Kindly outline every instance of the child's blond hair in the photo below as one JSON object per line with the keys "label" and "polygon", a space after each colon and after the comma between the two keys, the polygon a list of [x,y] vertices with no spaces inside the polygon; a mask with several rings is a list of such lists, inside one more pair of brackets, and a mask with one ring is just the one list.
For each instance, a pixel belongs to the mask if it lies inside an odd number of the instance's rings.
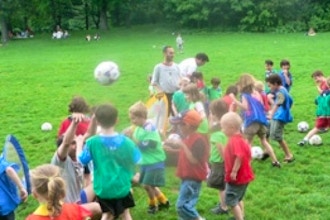
{"label": "child's blond hair", "polygon": [[252,93],[254,88],[255,81],[256,81],[254,77],[250,74],[244,74],[242,75],[241,75],[237,83],[238,87],[239,86],[241,94],[242,93]]}
{"label": "child's blond hair", "polygon": [[63,201],[65,197],[65,183],[63,179],[60,174],[60,168],[54,165],[48,164],[44,164],[46,165],[41,165],[32,170],[31,170],[30,174],[33,192],[37,193],[40,196],[47,201],[46,206],[47,204],[47,209],[52,217],[57,216],[61,213]]}
{"label": "child's blond hair", "polygon": [[187,77],[183,77],[180,79],[179,86],[182,86],[183,83],[190,83],[190,79]]}
{"label": "child's blond hair", "polygon": [[143,102],[139,101],[135,103],[129,108],[129,113],[137,117],[138,117],[142,118],[147,119],[148,111],[148,110],[146,106]]}
{"label": "child's blond hair", "polygon": [[221,124],[224,124],[229,126],[237,131],[239,131],[241,130],[242,120],[238,113],[234,112],[228,112],[223,115],[221,119]]}
{"label": "child's blond hair", "polygon": [[262,92],[264,89],[264,83],[262,81],[258,80],[257,80],[254,85],[256,90],[260,92]]}
{"label": "child's blond hair", "polygon": [[184,89],[183,87],[183,91],[184,93],[189,95],[192,102],[202,101],[200,100],[202,100],[202,96],[198,89],[196,84],[191,84],[187,85]]}

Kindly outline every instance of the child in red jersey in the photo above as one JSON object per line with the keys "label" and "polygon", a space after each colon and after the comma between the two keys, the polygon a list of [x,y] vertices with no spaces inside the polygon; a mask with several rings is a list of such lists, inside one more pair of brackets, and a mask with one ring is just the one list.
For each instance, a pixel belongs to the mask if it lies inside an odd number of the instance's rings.
{"label": "child in red jersey", "polygon": [[220,122],[222,131],[228,138],[227,146],[224,151],[225,172],[226,192],[225,200],[227,205],[231,207],[233,211],[234,216],[236,220],[244,220],[244,211],[243,198],[247,189],[249,183],[254,179],[254,175],[251,166],[251,149],[248,143],[244,138],[240,130],[242,125],[242,121],[240,117],[237,113],[232,112],[228,112],[222,117]]}
{"label": "child in red jersey", "polygon": [[171,140],[165,143],[165,149],[169,148],[174,145],[177,146],[179,153],[177,169],[176,174],[181,180],[179,195],[176,206],[180,219],[199,220],[204,219],[199,214],[196,208],[201,188],[202,181],[206,179],[208,169],[207,167],[207,163],[209,152],[208,140],[201,134],[197,133],[197,129],[202,120],[200,114],[195,110],[189,110],[171,119],[171,123],[178,124],[182,135],[182,140]]}

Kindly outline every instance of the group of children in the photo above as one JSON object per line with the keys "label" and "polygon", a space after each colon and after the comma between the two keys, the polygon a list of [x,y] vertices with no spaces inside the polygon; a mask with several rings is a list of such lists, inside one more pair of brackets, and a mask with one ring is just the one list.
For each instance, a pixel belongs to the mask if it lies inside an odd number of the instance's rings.
{"label": "group of children", "polygon": [[[102,220],[121,218],[128,220],[132,219],[129,209],[135,206],[131,189],[133,180],[139,183],[144,187],[148,198],[147,213],[152,214],[170,208],[170,202],[160,188],[165,185],[165,167],[166,155],[178,154],[176,175],[181,179],[179,193],[175,206],[180,220],[204,220],[196,208],[203,180],[210,187],[219,191],[219,204],[210,211],[215,214],[228,214],[230,208],[236,220],[244,220],[244,208],[243,199],[249,183],[255,178],[251,165],[251,145],[256,134],[265,150],[264,159],[271,158],[271,166],[280,168],[281,164],[277,158],[269,142],[269,138],[278,142],[284,152],[283,163],[291,163],[295,159],[284,139],[284,126],[293,120],[290,108],[293,102],[289,92],[292,84],[289,61],[285,60],[281,61],[281,72],[275,73],[272,61],[266,59],[265,88],[263,82],[256,80],[251,74],[242,74],[235,85],[230,85],[222,97],[219,78],[212,78],[210,87],[206,87],[199,73],[194,73],[191,78],[183,77],[180,82],[180,89],[174,93],[171,105],[174,113],[169,120],[179,138],[165,138],[148,118],[148,110],[144,103],[138,102],[129,107],[128,116],[132,125],[122,132],[117,132],[115,128],[118,121],[118,111],[113,105],[104,104],[94,108],[90,117],[86,116],[87,111],[85,100],[76,96],[69,105],[70,117],[63,121],[59,133],[58,148],[52,160],[52,165],[41,165],[31,171],[32,194],[41,203],[36,211],[26,218],[30,220],[38,219],[88,219],[93,216],[101,215]],[[305,145],[312,135],[330,126],[329,92],[330,79],[326,79],[321,71],[316,71],[311,75],[318,85],[319,92],[316,125],[298,145]],[[1,173],[5,172],[7,177],[1,180],[16,183],[20,190],[22,199],[26,198],[27,194],[22,185],[13,174],[11,166],[0,160]],[[14,219],[12,210],[0,215],[1,219],[10,220]],[[140,173],[136,174],[136,165],[140,165]],[[92,162],[94,166],[88,166]],[[61,173],[59,167],[63,169]]]}

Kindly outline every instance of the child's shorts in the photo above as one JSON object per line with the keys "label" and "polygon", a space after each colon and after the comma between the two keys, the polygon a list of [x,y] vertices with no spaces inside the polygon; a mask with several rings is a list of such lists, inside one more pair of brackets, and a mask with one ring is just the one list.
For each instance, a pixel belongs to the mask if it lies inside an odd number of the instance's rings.
{"label": "child's shorts", "polygon": [[148,169],[143,169],[143,167],[142,166],[140,177],[140,183],[146,185],[158,187],[165,186],[165,170],[164,168]]}
{"label": "child's shorts", "polygon": [[255,135],[256,135],[260,138],[262,138],[266,137],[267,131],[267,127],[264,125],[260,123],[255,122],[255,123],[250,124],[247,128],[244,129],[244,134],[248,140],[252,140]]}
{"label": "child's shorts", "polygon": [[15,214],[13,210],[12,212],[6,215],[0,215],[0,220],[15,220]]}
{"label": "child's shorts", "polygon": [[100,205],[102,212],[102,213],[109,212],[116,218],[113,219],[115,219],[121,215],[125,210],[126,209],[130,208],[135,206],[134,200],[132,195],[130,191],[129,193],[126,197],[117,199],[105,199],[99,198],[97,195],[97,201]]}
{"label": "child's shorts", "polygon": [[207,186],[213,188],[217,189],[222,191],[225,190],[225,180],[224,182],[225,175],[224,164],[223,162],[221,163],[211,163],[211,167],[210,174],[208,177],[207,182]]}
{"label": "child's shorts", "polygon": [[248,186],[248,184],[238,185],[228,183],[226,184],[225,199],[226,205],[233,207],[234,206],[238,205],[239,202],[242,201]]}
{"label": "child's shorts", "polygon": [[316,128],[321,130],[322,129],[326,129],[330,127],[330,117],[324,118],[326,117],[319,117],[316,119],[315,126]]}
{"label": "child's shorts", "polygon": [[271,120],[270,123],[270,139],[277,141],[282,141],[283,139],[283,133],[285,124],[283,122],[276,120]]}

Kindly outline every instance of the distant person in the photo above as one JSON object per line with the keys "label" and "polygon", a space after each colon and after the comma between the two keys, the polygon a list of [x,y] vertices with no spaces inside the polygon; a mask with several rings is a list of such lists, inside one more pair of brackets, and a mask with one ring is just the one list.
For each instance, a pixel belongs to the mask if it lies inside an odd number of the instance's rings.
{"label": "distant person", "polygon": [[179,52],[179,53],[183,53],[183,46],[184,42],[182,37],[180,33],[179,33],[176,38],[176,42],[177,48]]}
{"label": "distant person", "polygon": [[61,171],[59,167],[49,164],[45,164],[37,167],[31,171],[31,183],[33,191],[33,195],[39,203],[39,207],[31,214],[25,220],[46,220],[51,219],[55,220],[68,219],[83,220],[87,220],[91,219],[92,213],[86,209],[76,203],[64,203],[64,199],[66,194],[66,188],[64,179],[61,176]]}
{"label": "distant person", "polygon": [[157,92],[158,93],[165,93],[166,96],[169,104],[168,105],[168,113],[174,115],[174,113],[172,110],[171,105],[172,101],[172,97],[175,91],[179,90],[179,84],[181,77],[179,66],[173,61],[174,57],[174,49],[170,46],[165,46],[163,49],[164,61],[161,63],[157,64],[154,68],[154,69],[152,77],[152,84]]}
{"label": "distant person", "polygon": [[290,92],[292,84],[292,73],[290,71],[290,63],[289,61],[284,59],[284,60],[281,61],[280,64],[281,69],[279,73],[278,73],[282,81],[282,84],[285,89],[287,89],[288,92]]}
{"label": "distant person", "polygon": [[277,73],[275,69],[273,68],[274,64],[272,60],[265,60],[265,72],[264,76],[265,82],[265,90],[266,94],[270,93],[270,90],[267,85],[266,80],[270,75],[275,74]]}
{"label": "distant person", "polygon": [[307,36],[315,36],[316,34],[315,30],[311,27],[307,33]]}
{"label": "distant person", "polygon": [[223,133],[228,137],[228,141],[224,151],[225,177],[226,186],[225,187],[225,202],[227,206],[230,206],[236,220],[244,220],[244,208],[243,199],[246,192],[248,186],[250,182],[254,180],[254,174],[251,165],[251,148],[241,133],[242,120],[238,114],[234,112],[230,112],[223,115],[220,122]]}
{"label": "distant person", "polygon": [[216,77],[213,77],[211,80],[211,87],[210,85],[207,89],[207,97],[209,102],[219,99],[222,95],[222,91],[220,86],[221,82],[220,78]]}
{"label": "distant person", "polygon": [[171,123],[178,125],[182,135],[182,140],[178,139],[165,141],[164,148],[168,150],[174,149],[170,146],[175,146],[179,155],[178,160],[176,175],[181,179],[180,188],[176,205],[177,212],[179,216],[179,219],[200,220],[205,220],[200,215],[196,208],[197,203],[201,192],[202,182],[206,179],[208,171],[208,167],[207,163],[209,152],[208,140],[202,135],[196,132],[202,120],[199,113],[194,110],[189,110],[183,114],[179,114],[178,116],[171,119]]}
{"label": "distant person", "polygon": [[93,38],[95,39],[93,40],[100,40],[100,35],[97,33],[96,33]]}
{"label": "distant person", "polygon": [[28,194],[20,178],[17,173],[19,168],[17,164],[12,163],[8,163],[4,158],[5,157],[0,156],[0,220],[15,220],[15,210],[21,202],[27,199]]}
{"label": "distant person", "polygon": [[279,75],[275,74],[268,77],[267,80],[268,85],[272,92],[275,93],[275,99],[274,104],[269,112],[268,118],[270,119],[270,139],[277,141],[280,145],[285,154],[284,163],[290,163],[295,160],[293,155],[290,151],[289,147],[287,143],[284,139],[284,128],[286,124],[293,121],[293,119],[290,108],[292,107],[293,101],[289,93],[282,85],[282,81]]}
{"label": "distant person", "polygon": [[134,200],[130,190],[131,190],[131,181],[134,175],[136,163],[140,161],[141,157],[141,153],[140,152],[132,140],[123,135],[116,132],[115,127],[118,120],[118,110],[113,106],[109,104],[102,104],[96,108],[94,115],[92,117],[92,122],[93,130],[96,130],[96,124],[101,127],[100,133],[89,138],[84,145],[84,139],[81,135],[77,140],[77,155],[81,163],[85,165],[92,161],[94,165],[93,180],[93,189],[96,195],[98,203],[100,204],[102,212],[102,219],[115,219],[122,215],[130,208],[135,206]]}
{"label": "distant person", "polygon": [[68,30],[65,30],[63,34],[63,38],[68,38],[69,36]]}
{"label": "distant person", "polygon": [[203,66],[206,62],[209,62],[209,57],[204,53],[197,53],[195,57],[193,58],[188,58],[182,61],[179,65],[181,73],[182,76],[191,77],[192,73],[197,71],[197,67]]}
{"label": "distant person", "polygon": [[319,93],[315,101],[316,106],[317,104],[315,125],[312,130],[309,131],[306,136],[302,140],[298,142],[298,145],[301,146],[307,145],[310,138],[314,135],[320,132],[325,131],[330,128],[330,78],[325,78],[323,72],[318,70],[318,71],[313,72],[312,77],[317,85],[317,89]]}
{"label": "distant person", "polygon": [[86,35],[85,40],[89,42],[89,40],[90,42],[92,38],[91,35],[87,34],[89,35]]}

